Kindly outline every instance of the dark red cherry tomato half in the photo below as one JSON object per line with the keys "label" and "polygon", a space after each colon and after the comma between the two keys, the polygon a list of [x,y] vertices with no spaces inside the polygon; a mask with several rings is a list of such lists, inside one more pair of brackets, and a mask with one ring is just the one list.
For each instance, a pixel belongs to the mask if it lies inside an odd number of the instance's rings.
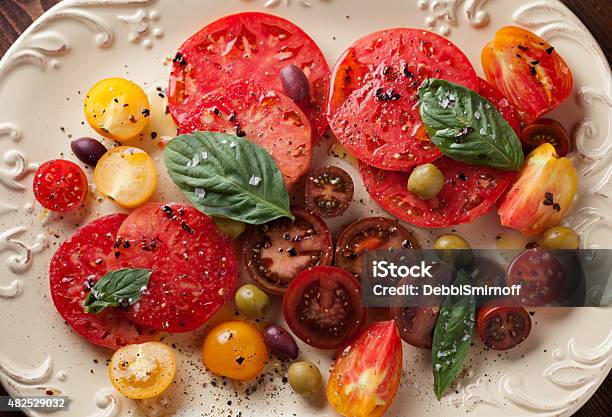
{"label": "dark red cherry tomato half", "polygon": [[44,207],[52,211],[59,212],[67,212],[75,210],[79,208],[85,200],[88,186],[87,177],[81,168],[76,164],[70,161],[57,159],[45,162],[38,168],[34,176],[33,185],[33,190],[36,200]]}
{"label": "dark red cherry tomato half", "polygon": [[340,216],[344,213],[351,203],[354,193],[354,185],[352,179],[348,173],[342,169],[334,166],[328,166],[316,170],[309,175],[305,186],[306,206],[308,210],[322,217],[328,218]]}
{"label": "dark red cherry tomato half", "polygon": [[533,248],[525,251],[516,257],[509,266],[506,281],[507,286],[520,285],[521,287],[519,293],[515,298],[520,304],[527,306],[543,306],[552,303],[560,297],[566,282],[564,268],[552,252],[542,248]]}
{"label": "dark red cherry tomato half", "polygon": [[484,344],[490,348],[496,350],[507,350],[516,346],[521,343],[529,336],[531,329],[531,319],[527,310],[523,307],[517,304],[515,300],[509,299],[497,299],[486,304],[479,310],[477,318],[477,330],[480,337]]}
{"label": "dark red cherry tomato half", "polygon": [[362,307],[361,298],[361,287],[359,281],[350,273],[340,268],[329,266],[318,266],[304,271],[297,275],[290,284],[285,295],[283,303],[283,313],[288,325],[295,335],[309,345],[322,349],[335,349],[341,346],[358,332],[366,321],[366,310]]}
{"label": "dark red cherry tomato half", "polygon": [[553,145],[557,153],[561,157],[566,156],[569,152],[571,147],[569,135],[565,128],[558,122],[552,119],[546,118],[541,118],[526,126],[522,132],[520,138],[526,153],[529,153],[543,143],[549,143]]}
{"label": "dark red cherry tomato half", "polygon": [[296,218],[293,222],[287,218],[278,219],[249,229],[243,242],[242,251],[243,261],[254,283],[265,291],[275,295],[283,295],[296,275],[305,270],[320,265],[331,265],[333,253],[333,245],[329,231],[325,223],[317,216],[300,209],[293,208],[292,212]]}

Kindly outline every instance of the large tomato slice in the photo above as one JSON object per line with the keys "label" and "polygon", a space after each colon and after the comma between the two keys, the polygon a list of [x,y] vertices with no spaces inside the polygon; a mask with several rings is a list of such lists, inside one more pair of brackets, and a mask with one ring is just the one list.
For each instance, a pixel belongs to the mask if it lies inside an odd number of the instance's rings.
{"label": "large tomato slice", "polygon": [[132,212],[119,229],[116,248],[108,259],[109,269],[132,268],[147,268],[153,271],[147,287],[142,293],[140,301],[129,307],[124,313],[132,320],[149,327],[169,332],[187,332],[200,327],[231,297],[237,276],[237,261],[231,240],[219,231],[211,219],[194,208],[183,204],[154,202],[144,205]]}
{"label": "large tomato slice", "polygon": [[517,110],[520,118],[524,124],[528,124],[554,109],[568,97],[572,90],[573,84],[573,79],[571,71],[563,59],[550,44],[531,32],[521,28],[510,26],[500,29],[496,34],[494,40],[487,44],[482,51],[482,65],[487,78],[493,84],[507,97]]}
{"label": "large tomato slice", "polygon": [[291,64],[299,66],[304,72],[310,83],[310,98],[298,103],[310,122],[314,139],[318,139],[325,131],[327,124],[324,113],[324,106],[328,97],[330,71],[324,56],[314,41],[302,30],[291,22],[276,16],[262,13],[241,13],[222,18],[207,25],[183,44],[175,57],[169,85],[169,105],[171,113],[179,124],[194,103],[200,96],[239,79],[251,79],[267,88],[280,92],[284,92],[279,74],[281,69]]}
{"label": "large tomato slice", "polygon": [[107,271],[106,256],[112,252],[118,229],[127,216],[123,214],[113,214],[98,219],[82,227],[59,247],[52,258],[50,268],[50,288],[53,301],[59,313],[74,330],[92,343],[116,350],[124,345],[142,343],[156,338],[156,331],[144,328],[129,321],[117,309],[107,309],[98,314],[84,313],[83,304],[91,289],[95,284]]}
{"label": "large tomato slice", "polygon": [[418,87],[426,78],[440,78],[460,84],[474,90],[478,90],[478,78],[468,59],[456,46],[446,39],[431,32],[415,29],[393,29],[374,33],[360,39],[350,47],[336,65],[333,75],[333,89],[328,107],[330,126],[340,142],[354,155],[363,162],[382,169],[409,171],[416,165],[436,160],[441,154],[429,139],[422,124],[418,107]]}
{"label": "large tomato slice", "polygon": [[371,196],[379,205],[390,213],[407,222],[420,227],[440,228],[467,223],[489,212],[495,203],[511,184],[516,174],[512,172],[500,171],[491,168],[479,166],[470,166],[446,157],[444,157],[432,163],[438,167],[445,177],[445,184],[437,196],[424,201],[408,191],[407,186],[409,174],[395,171],[386,171],[360,164],[360,168],[365,187]]}
{"label": "large tomato slice", "polygon": [[310,125],[305,115],[294,102],[284,95],[272,90],[266,90],[250,82],[241,80],[206,95],[196,103],[185,117],[179,129],[179,133],[190,133],[197,130],[226,132],[245,137],[268,151],[282,174],[288,189],[307,172],[310,166],[312,150]]}

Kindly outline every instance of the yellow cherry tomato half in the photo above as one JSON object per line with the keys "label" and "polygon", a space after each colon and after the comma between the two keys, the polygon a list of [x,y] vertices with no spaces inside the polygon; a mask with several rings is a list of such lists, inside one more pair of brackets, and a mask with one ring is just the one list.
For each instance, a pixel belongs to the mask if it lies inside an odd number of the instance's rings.
{"label": "yellow cherry tomato half", "polygon": [[104,136],[119,142],[123,142],[138,136],[145,128],[149,120],[150,108],[148,97],[141,87],[130,81],[119,78],[110,78],[97,82],[86,95],[84,107],[86,118],[91,127]]}
{"label": "yellow cherry tomato half", "polygon": [[109,150],[99,161],[94,170],[94,182],[97,190],[103,195],[122,207],[131,208],[139,206],[151,198],[157,185],[157,172],[153,161],[147,153],[138,148],[126,146],[120,146]]}
{"label": "yellow cherry tomato half", "polygon": [[163,343],[155,342],[130,345],[121,348],[114,353],[109,364],[109,375],[111,383],[117,390],[128,398],[137,399],[144,399],[156,397],[165,391],[173,381],[176,373],[176,358],[172,349]]}
{"label": "yellow cherry tomato half", "polygon": [[260,331],[252,325],[243,321],[230,321],[219,324],[210,331],[205,339],[203,347],[203,357],[206,367],[213,373],[240,381],[245,381],[253,379],[262,373],[269,358],[269,353]]}

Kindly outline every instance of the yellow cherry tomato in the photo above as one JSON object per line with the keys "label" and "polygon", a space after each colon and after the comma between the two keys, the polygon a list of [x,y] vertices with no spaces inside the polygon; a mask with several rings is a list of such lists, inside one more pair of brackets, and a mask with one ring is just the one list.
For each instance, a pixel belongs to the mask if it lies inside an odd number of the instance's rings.
{"label": "yellow cherry tomato", "polygon": [[153,161],[147,153],[135,147],[121,146],[109,150],[99,161],[94,170],[94,182],[97,190],[103,195],[122,207],[131,208],[137,207],[150,199],[154,192],[157,184],[157,172]]}
{"label": "yellow cherry tomato", "polygon": [[173,381],[176,373],[176,358],[172,349],[163,343],[155,342],[149,342],[141,344],[129,345],[121,348],[114,353],[109,364],[109,375],[111,383],[117,390],[128,398],[137,399],[144,399],[156,397],[165,391]]}
{"label": "yellow cherry tomato", "polygon": [[205,339],[203,347],[203,356],[206,367],[213,373],[240,381],[245,381],[253,379],[262,373],[269,358],[269,353],[260,331],[252,325],[243,321],[229,321],[218,325],[209,332]]}
{"label": "yellow cherry tomato", "polygon": [[84,107],[86,118],[91,127],[104,136],[122,143],[137,136],[145,129],[148,122],[150,113],[150,105],[147,95],[139,86],[132,82],[121,78],[110,78],[97,82],[86,95]]}

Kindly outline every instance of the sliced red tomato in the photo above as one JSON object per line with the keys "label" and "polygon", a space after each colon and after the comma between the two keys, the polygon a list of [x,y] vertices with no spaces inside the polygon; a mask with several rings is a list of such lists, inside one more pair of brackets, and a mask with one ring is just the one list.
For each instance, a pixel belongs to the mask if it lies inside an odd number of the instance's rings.
{"label": "sliced red tomato", "polygon": [[59,247],[51,261],[49,278],[52,299],[58,311],[69,326],[92,343],[116,350],[124,345],[143,343],[157,338],[157,332],[135,324],[126,319],[118,309],[107,308],[99,314],[89,314],[84,312],[83,304],[93,286],[107,271],[107,256],[112,252],[118,230],[127,216],[123,214],[112,214],[98,219],[82,227]]}
{"label": "sliced red tomato", "polygon": [[569,135],[566,129],[560,123],[553,119],[545,118],[541,118],[526,126],[523,131],[520,137],[525,153],[528,154],[540,145],[544,143],[550,143],[554,147],[556,152],[559,157],[565,157],[569,153],[571,146]]}
{"label": "sliced red tomato", "polygon": [[506,98],[514,105],[523,124],[528,124],[545,114],[551,111],[566,99],[572,91],[573,81],[572,73],[563,59],[550,44],[530,31],[513,26],[509,26],[498,30],[493,41],[489,42],[482,51],[482,64],[487,79],[499,89]]}
{"label": "sliced red tomato", "polygon": [[350,273],[340,268],[329,266],[318,266],[299,273],[292,281],[285,294],[283,302],[283,314],[288,325],[295,335],[309,345],[323,349],[333,349],[339,347],[357,333],[361,327],[365,324],[366,312],[361,303],[361,287],[359,281]]}
{"label": "sliced red tomato", "polygon": [[532,325],[530,317],[527,310],[522,306],[516,304],[515,300],[502,298],[493,300],[481,307],[478,313],[477,322],[477,330],[480,337],[484,344],[490,348],[496,350],[507,350],[516,346],[526,340],[530,333]]}
{"label": "sliced red tomato", "polygon": [[186,332],[196,329],[206,322],[232,295],[237,275],[237,261],[231,240],[217,229],[213,221],[193,207],[177,203],[162,203],[157,202],[144,205],[132,212],[119,229],[115,250],[108,257],[108,269],[133,268],[144,268],[153,270],[147,287],[142,293],[140,301],[130,306],[125,312],[126,316],[135,322],[153,328],[169,332]]}
{"label": "sliced red tomato", "polygon": [[369,327],[358,339],[342,352],[333,367],[327,386],[327,397],[329,402],[338,413],[344,416],[359,417],[381,417],[390,407],[396,395],[401,379],[403,359],[402,344],[394,321],[378,322]]}
{"label": "sliced red tomato", "polygon": [[86,197],[88,186],[86,175],[78,165],[70,161],[57,159],[45,162],[38,168],[34,176],[33,185],[34,196],[41,205],[50,210],[58,212],[66,212],[78,209],[84,201]]}
{"label": "sliced red tomato", "polygon": [[478,93],[490,102],[491,102],[513,129],[517,135],[521,135],[521,125],[516,113],[514,106],[503,95],[497,88],[482,78],[479,78],[479,84]]}
{"label": "sliced red tomato", "polygon": [[248,139],[267,150],[273,158],[283,177],[288,189],[309,170],[312,155],[311,142],[311,130],[307,118],[295,103],[284,95],[272,90],[267,90],[251,82],[241,80],[207,94],[195,104],[185,118],[179,129],[179,134],[190,133],[197,130],[232,133]]}
{"label": "sliced red tomato", "polygon": [[410,174],[394,171],[386,171],[360,164],[360,168],[366,188],[372,198],[385,210],[408,223],[421,227],[440,228],[467,223],[489,212],[495,203],[512,183],[516,174],[512,172],[495,170],[491,168],[479,166],[470,166],[448,158],[444,157],[432,163],[444,174],[445,184],[440,192],[434,197],[424,201],[408,191],[407,182]]}
{"label": "sliced red tomato", "polygon": [[186,41],[179,49],[175,57],[169,85],[169,104],[170,110],[176,121],[180,124],[193,105],[202,95],[240,79],[250,79],[268,89],[284,92],[279,71],[291,64],[301,67],[310,83],[310,94],[308,99],[297,103],[307,116],[312,127],[313,139],[319,139],[326,130],[327,122],[324,113],[324,106],[328,97],[330,71],[325,58],[315,42],[302,30],[292,23],[282,18],[268,14],[251,12],[237,14],[225,17],[210,23]]}
{"label": "sliced red tomato", "polygon": [[478,79],[473,67],[462,51],[445,38],[427,31],[415,29],[393,29],[373,33],[362,38],[350,47],[336,65],[333,75],[333,89],[328,107],[330,126],[340,142],[356,157],[363,162],[382,169],[408,171],[414,166],[433,161],[440,157],[440,153],[427,136],[420,117],[418,102],[418,88],[426,78],[440,78],[460,84],[474,90],[478,90]]}

